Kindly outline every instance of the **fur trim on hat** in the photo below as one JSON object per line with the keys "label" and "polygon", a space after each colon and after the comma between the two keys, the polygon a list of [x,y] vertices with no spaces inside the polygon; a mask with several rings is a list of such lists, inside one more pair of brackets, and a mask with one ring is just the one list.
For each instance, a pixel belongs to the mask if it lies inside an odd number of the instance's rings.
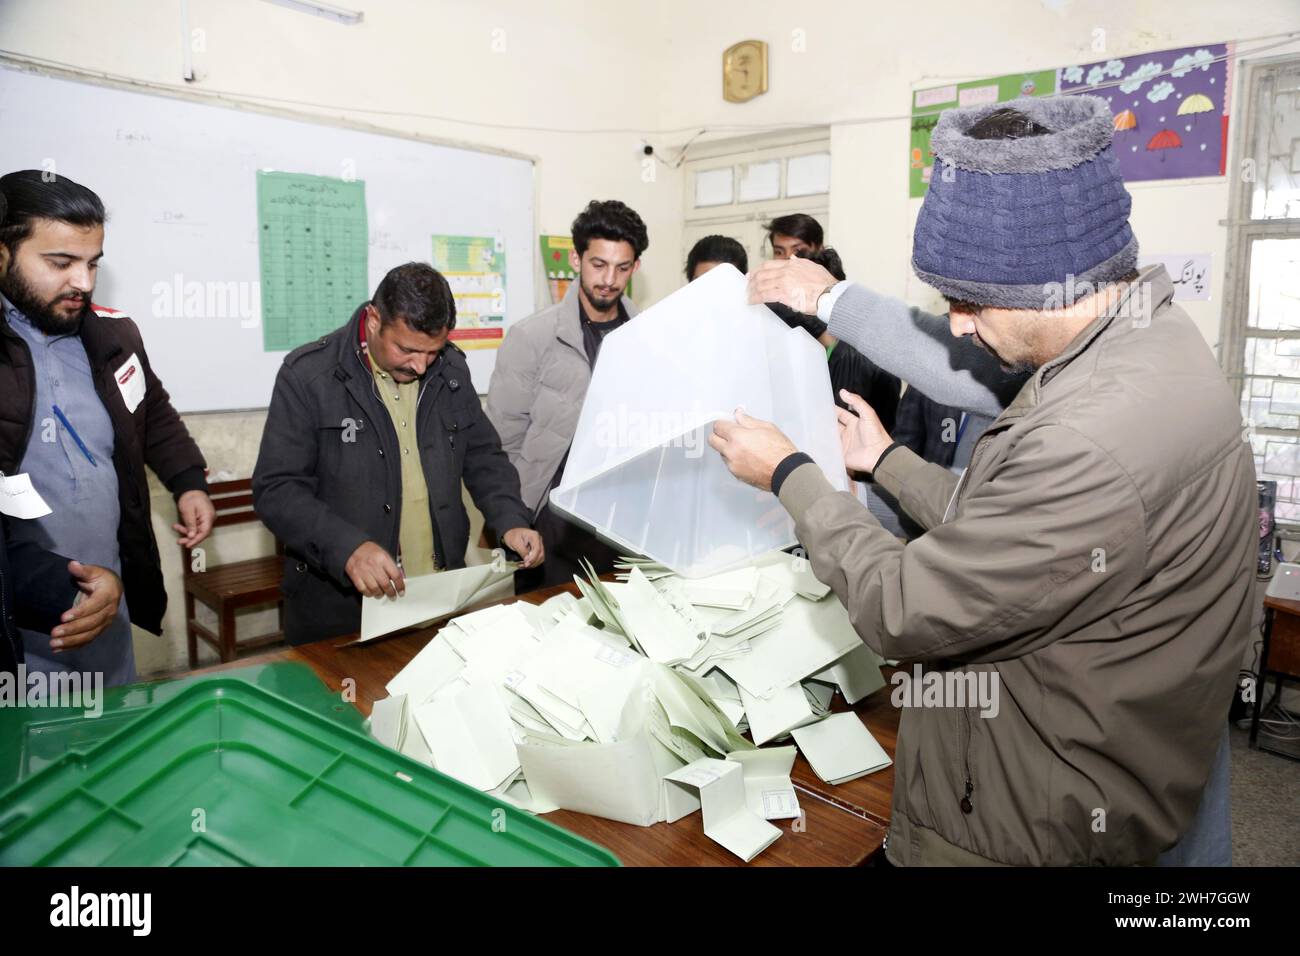
{"label": "fur trim on hat", "polygon": [[[1071,168],[1091,159],[1111,143],[1114,119],[1108,105],[1102,97],[1069,95],[1052,97],[1022,97],[1013,101],[946,110],[941,115],[932,133],[930,147],[934,154],[945,163],[968,171],[984,173],[1032,173]],[[1013,107],[1054,132],[1008,140],[982,140],[969,137],[966,133],[975,123],[997,110]]]}
{"label": "fur trim on hat", "polygon": [[1094,292],[1102,286],[1117,281],[1136,268],[1139,249],[1138,241],[1134,237],[1115,256],[1077,275],[1066,276],[1061,282],[1018,284],[1008,284],[959,279],[933,273],[920,268],[914,258],[912,264],[917,276],[948,298],[961,300],[985,307],[1041,311],[1068,306]]}

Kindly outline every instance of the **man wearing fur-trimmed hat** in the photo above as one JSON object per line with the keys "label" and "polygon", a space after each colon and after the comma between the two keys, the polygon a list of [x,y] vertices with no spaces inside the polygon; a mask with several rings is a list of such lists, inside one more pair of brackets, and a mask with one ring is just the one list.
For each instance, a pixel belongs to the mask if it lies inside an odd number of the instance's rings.
{"label": "man wearing fur-trimmed hat", "polygon": [[[775,492],[791,515],[816,573],[844,602],[862,639],[880,654],[949,674],[995,678],[1001,694],[996,714],[965,706],[909,707],[901,714],[888,857],[894,864],[1151,864],[1189,829],[1213,765],[1250,624],[1255,508],[1254,466],[1233,394],[1197,328],[1172,301],[1172,284],[1162,266],[1136,271],[1137,243],[1128,224],[1130,201],[1111,147],[1111,116],[1103,99],[1063,97],[947,111],[934,130],[935,168],[914,236],[913,268],[947,298],[952,336],[970,338],[1002,367],[1032,374],[978,443],[961,479],[894,444],[867,403],[848,395],[853,412],[839,410],[846,464],[889,490],[928,532],[905,546],[882,529],[855,497],[838,491],[773,425],[744,416],[717,424],[711,442],[738,478]],[[850,292],[813,263],[794,260],[751,278],[751,299],[804,306]]]}

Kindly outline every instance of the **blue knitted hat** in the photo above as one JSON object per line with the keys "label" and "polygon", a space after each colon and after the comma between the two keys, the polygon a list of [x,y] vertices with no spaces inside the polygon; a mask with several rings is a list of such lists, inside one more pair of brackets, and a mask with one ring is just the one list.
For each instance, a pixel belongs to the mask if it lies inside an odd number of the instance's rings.
{"label": "blue knitted hat", "polygon": [[[915,229],[912,265],[919,277],[948,297],[987,306],[1033,309],[1070,304],[1102,284],[1119,279],[1135,267],[1139,247],[1128,223],[1131,201],[1111,146],[1113,119],[1106,100],[1091,95],[1033,98],[943,111],[933,131],[930,145],[937,159]],[[979,140],[965,133],[984,116],[1010,105],[1053,132],[1016,139]]]}

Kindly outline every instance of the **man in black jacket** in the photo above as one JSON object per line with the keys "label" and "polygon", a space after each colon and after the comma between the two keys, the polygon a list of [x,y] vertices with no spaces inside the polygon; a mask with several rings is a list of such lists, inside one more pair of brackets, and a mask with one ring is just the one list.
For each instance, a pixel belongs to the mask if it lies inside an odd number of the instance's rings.
{"label": "man in black jacket", "polygon": [[543,560],[542,542],[520,497],[519,478],[481,406],[463,353],[448,339],[455,322],[455,305],[447,280],[429,265],[411,262],[393,269],[344,327],[287,355],[277,378],[253,480],[255,511],[286,548],[283,589],[286,639],[295,645],[359,630],[361,596],[403,595],[406,577],[463,567],[470,525],[461,497],[461,478],[487,522],[530,568]]}
{"label": "man in black jacket", "polygon": [[104,207],[97,194],[65,177],[28,170],[0,177],[0,187],[9,207],[0,230],[0,295],[0,470],[9,475],[27,473],[52,513],[10,526],[13,537],[121,572],[126,600],[114,622],[92,643],[55,655],[50,634],[26,628],[23,633],[28,669],[100,671],[107,686],[132,682],[135,672],[130,623],[159,634],[167,597],[152,527],[145,465],[149,466],[176,498],[181,523],[174,525],[183,546],[196,546],[211,530],[214,509],[205,489],[204,460],[152,368],[138,329],[127,316],[91,304],[104,240]]}
{"label": "man in black jacket", "polygon": [[[901,383],[898,378],[882,369],[856,349],[830,335],[825,323],[812,314],[803,314],[779,302],[767,303],[768,307],[792,328],[803,328],[827,349],[828,365],[833,399],[839,407],[849,410],[841,397],[842,390],[861,396],[869,403],[887,429],[893,428],[900,399]],[[832,247],[821,246],[819,239],[816,249],[800,248],[793,253],[793,257],[809,259],[821,265],[837,279],[843,281],[845,276],[840,257]],[[771,240],[776,244],[789,237],[775,231]],[[815,225],[811,217],[802,217]],[[787,219],[800,219],[796,216]]]}
{"label": "man in black jacket", "polygon": [[[914,386],[909,386],[899,402],[895,425],[890,435],[899,445],[909,448],[924,460],[940,465],[960,474],[969,464],[975,443],[994,421],[990,417],[933,401]],[[910,540],[924,533],[924,529],[914,521],[898,501],[884,488],[874,483],[862,490],[861,497],[884,527],[896,535]]]}

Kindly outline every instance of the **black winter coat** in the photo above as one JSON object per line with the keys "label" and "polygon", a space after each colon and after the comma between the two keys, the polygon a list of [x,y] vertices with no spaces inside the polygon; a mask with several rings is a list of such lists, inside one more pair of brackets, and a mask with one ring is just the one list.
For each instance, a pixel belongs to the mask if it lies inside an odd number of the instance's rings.
{"label": "black winter coat", "polygon": [[[71,608],[78,592],[77,585],[67,570],[68,558],[42,549],[32,542],[12,543],[8,541],[7,518],[0,517],[0,672],[16,673],[16,664],[23,662],[23,643],[17,628],[21,627],[48,633],[59,624],[62,614]],[[23,694],[26,688],[19,686],[16,691]]]}
{"label": "black winter coat", "polygon": [[[373,540],[395,556],[398,552],[402,496],[398,441],[388,412],[378,394],[357,340],[363,305],[343,328],[290,352],[278,374],[252,484],[256,513],[285,547],[283,591],[286,640],[295,645],[360,630],[360,596],[343,570],[350,555],[364,542]],[[484,413],[463,353],[451,342],[425,373],[416,418],[420,454],[428,489],[436,552],[447,568],[463,568],[470,522],[461,498],[462,479],[489,526],[499,533],[530,525],[530,516],[520,497],[519,476],[500,446],[498,434]]]}

